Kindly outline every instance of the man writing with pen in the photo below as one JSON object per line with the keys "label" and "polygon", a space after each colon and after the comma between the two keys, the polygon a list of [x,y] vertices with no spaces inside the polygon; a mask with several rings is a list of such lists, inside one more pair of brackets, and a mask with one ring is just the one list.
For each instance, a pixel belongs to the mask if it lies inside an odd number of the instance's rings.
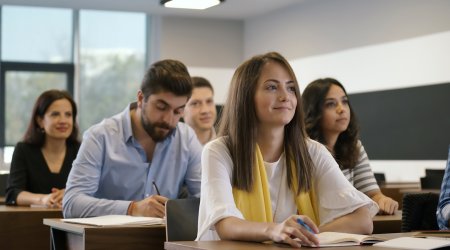
{"label": "man writing with pen", "polygon": [[112,214],[126,214],[136,216],[142,216],[165,217],[164,205],[167,200],[177,198],[181,187],[185,185],[190,196],[199,197],[200,193],[201,165],[200,161],[202,148],[193,130],[183,123],[178,122],[183,114],[184,108],[192,92],[191,78],[184,64],[175,60],[163,60],[153,64],[145,75],[137,95],[137,102],[129,104],[124,111],[95,125],[85,132],[80,150],[74,162],[66,187],[66,192],[63,201],[63,209],[64,217],[88,217]]}

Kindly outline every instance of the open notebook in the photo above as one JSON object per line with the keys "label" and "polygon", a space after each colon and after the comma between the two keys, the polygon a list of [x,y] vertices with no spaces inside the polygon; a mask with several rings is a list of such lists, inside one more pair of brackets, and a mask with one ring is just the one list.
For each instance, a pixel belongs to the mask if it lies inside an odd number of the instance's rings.
{"label": "open notebook", "polygon": [[82,218],[62,219],[62,221],[72,223],[99,226],[111,226],[132,225],[165,225],[165,220],[161,218],[151,217],[140,217],[125,215],[106,215],[104,216],[93,217],[87,218]]}
{"label": "open notebook", "polygon": [[386,239],[370,235],[365,235],[345,233],[333,232],[323,232],[315,235],[319,238],[320,246],[318,247],[326,247],[347,246],[351,246],[369,244],[373,244],[379,242],[385,241]]}

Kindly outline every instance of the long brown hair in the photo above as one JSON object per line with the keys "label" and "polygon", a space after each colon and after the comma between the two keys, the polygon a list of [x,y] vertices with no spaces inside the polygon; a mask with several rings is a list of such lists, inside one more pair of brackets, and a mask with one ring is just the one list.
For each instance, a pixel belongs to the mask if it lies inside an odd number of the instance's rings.
{"label": "long brown hair", "polygon": [[[321,126],[321,121],[323,116],[323,112],[325,100],[331,86],[335,85],[341,88],[347,97],[348,97],[346,90],[340,82],[332,78],[325,78],[321,79],[318,79],[310,83],[305,89],[302,94],[304,111],[306,118],[305,120],[307,133],[311,138],[320,142],[323,144],[327,144],[323,134],[323,130]],[[341,169],[353,169],[358,161],[359,155],[359,149],[357,148],[357,144],[359,136],[359,129],[356,117],[351,106],[350,100],[349,99],[350,119],[349,124],[346,130],[339,135],[333,150],[334,150],[334,156]]]}
{"label": "long brown hair", "polygon": [[[311,180],[313,164],[308,151],[306,143],[307,136],[304,128],[302,104],[298,84],[293,70],[285,58],[278,53],[274,52],[256,56],[246,61],[237,68],[232,79],[230,86],[227,100],[225,104],[220,123],[219,135],[225,136],[225,142],[230,152],[233,163],[232,187],[251,192],[254,180],[253,173],[253,167],[255,164],[255,158],[257,127],[257,119],[254,98],[256,91],[258,81],[263,67],[267,62],[272,61],[280,64],[288,71],[295,83],[295,93],[298,101],[293,119],[285,126],[284,141],[284,149],[286,156],[286,164],[287,170],[288,186],[292,189],[293,183],[296,182],[299,189],[293,191],[298,194],[302,191],[308,191],[311,187]],[[296,173],[297,179],[293,179],[292,170]]]}

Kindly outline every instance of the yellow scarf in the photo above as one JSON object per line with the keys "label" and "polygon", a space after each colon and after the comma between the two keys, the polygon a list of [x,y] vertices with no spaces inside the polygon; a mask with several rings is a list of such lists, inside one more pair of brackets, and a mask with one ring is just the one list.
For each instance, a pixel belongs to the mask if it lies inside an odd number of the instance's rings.
{"label": "yellow scarf", "polygon": [[[235,203],[237,207],[242,213],[246,220],[260,222],[273,222],[272,213],[271,202],[268,182],[263,159],[258,145],[256,148],[256,166],[254,166],[254,178],[252,191],[250,192],[233,188],[233,194]],[[296,196],[296,192],[294,191],[294,197],[297,208],[300,214],[305,215],[312,219],[317,226],[320,223],[318,215],[316,196],[313,188],[308,192],[303,192]],[[297,184],[294,180],[293,186],[293,190],[298,190]],[[295,181],[296,175],[295,171],[291,171],[293,176]]]}

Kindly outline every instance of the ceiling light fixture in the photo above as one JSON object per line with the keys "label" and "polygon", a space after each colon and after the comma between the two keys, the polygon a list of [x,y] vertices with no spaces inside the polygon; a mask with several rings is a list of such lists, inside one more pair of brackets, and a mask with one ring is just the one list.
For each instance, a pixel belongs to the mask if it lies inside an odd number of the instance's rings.
{"label": "ceiling light fixture", "polygon": [[160,3],[166,7],[173,8],[197,9],[201,10],[209,8],[219,4],[225,1],[226,0],[161,0]]}

